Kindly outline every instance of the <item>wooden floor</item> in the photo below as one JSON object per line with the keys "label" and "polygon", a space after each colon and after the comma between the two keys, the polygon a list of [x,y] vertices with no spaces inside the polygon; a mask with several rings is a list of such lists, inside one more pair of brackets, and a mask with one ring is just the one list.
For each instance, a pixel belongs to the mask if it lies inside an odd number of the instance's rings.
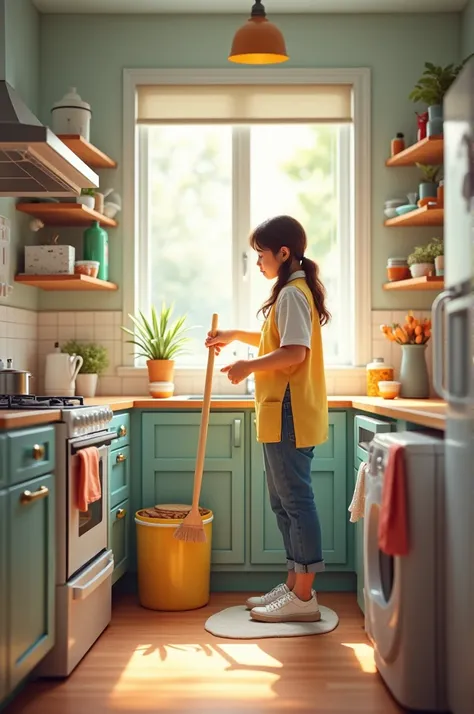
{"label": "wooden floor", "polygon": [[181,613],[160,613],[139,608],[135,596],[121,595],[115,600],[112,623],[69,678],[64,681],[40,681],[30,684],[6,710],[6,714],[80,714],[156,712],[182,713],[201,712],[218,712],[224,714],[287,712],[292,708],[299,714],[397,714],[403,711],[395,704],[375,670],[372,651],[363,629],[363,620],[353,594],[321,594],[320,603],[336,610],[340,618],[339,626],[331,633],[317,636],[254,640],[228,640],[214,637],[205,631],[203,625],[208,616],[225,607],[242,603],[244,596],[240,593],[212,594],[210,605],[200,610]]}

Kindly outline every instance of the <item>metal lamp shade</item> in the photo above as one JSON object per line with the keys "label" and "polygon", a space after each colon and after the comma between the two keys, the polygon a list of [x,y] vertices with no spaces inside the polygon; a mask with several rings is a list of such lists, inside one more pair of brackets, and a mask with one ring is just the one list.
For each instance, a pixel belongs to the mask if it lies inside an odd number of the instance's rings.
{"label": "metal lamp shade", "polygon": [[282,63],[289,59],[282,33],[276,26],[265,18],[257,16],[249,19],[242,27],[238,29],[234,37],[229,57],[229,61],[240,64],[248,64],[261,65]]}

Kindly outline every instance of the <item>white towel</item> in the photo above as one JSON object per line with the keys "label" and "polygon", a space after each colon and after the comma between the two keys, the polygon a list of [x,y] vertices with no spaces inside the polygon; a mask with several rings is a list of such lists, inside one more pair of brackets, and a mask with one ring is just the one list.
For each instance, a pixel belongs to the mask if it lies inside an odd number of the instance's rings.
{"label": "white towel", "polygon": [[356,522],[364,516],[365,502],[365,480],[366,470],[368,465],[367,462],[362,462],[359,467],[352,501],[348,509],[351,514],[350,522]]}

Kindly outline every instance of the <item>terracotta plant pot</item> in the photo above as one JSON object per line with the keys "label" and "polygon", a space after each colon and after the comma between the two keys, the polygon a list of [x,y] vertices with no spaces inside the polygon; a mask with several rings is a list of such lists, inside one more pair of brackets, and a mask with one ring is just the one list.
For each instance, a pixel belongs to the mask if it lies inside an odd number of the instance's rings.
{"label": "terracotta plant pot", "polygon": [[151,396],[155,398],[167,398],[173,396],[174,390],[174,360],[148,360],[147,363],[149,382],[149,391]]}

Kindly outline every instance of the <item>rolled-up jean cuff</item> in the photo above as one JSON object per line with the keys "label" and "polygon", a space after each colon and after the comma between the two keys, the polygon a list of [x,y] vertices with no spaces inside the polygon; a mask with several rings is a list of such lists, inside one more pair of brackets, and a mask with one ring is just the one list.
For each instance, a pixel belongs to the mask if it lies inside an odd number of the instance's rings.
{"label": "rolled-up jean cuff", "polygon": [[289,571],[293,571],[295,568],[295,564],[293,560],[287,559],[287,570]]}
{"label": "rolled-up jean cuff", "polygon": [[295,573],[312,573],[323,572],[325,569],[325,565],[324,561],[317,562],[305,565],[297,563],[294,563],[294,569]]}

